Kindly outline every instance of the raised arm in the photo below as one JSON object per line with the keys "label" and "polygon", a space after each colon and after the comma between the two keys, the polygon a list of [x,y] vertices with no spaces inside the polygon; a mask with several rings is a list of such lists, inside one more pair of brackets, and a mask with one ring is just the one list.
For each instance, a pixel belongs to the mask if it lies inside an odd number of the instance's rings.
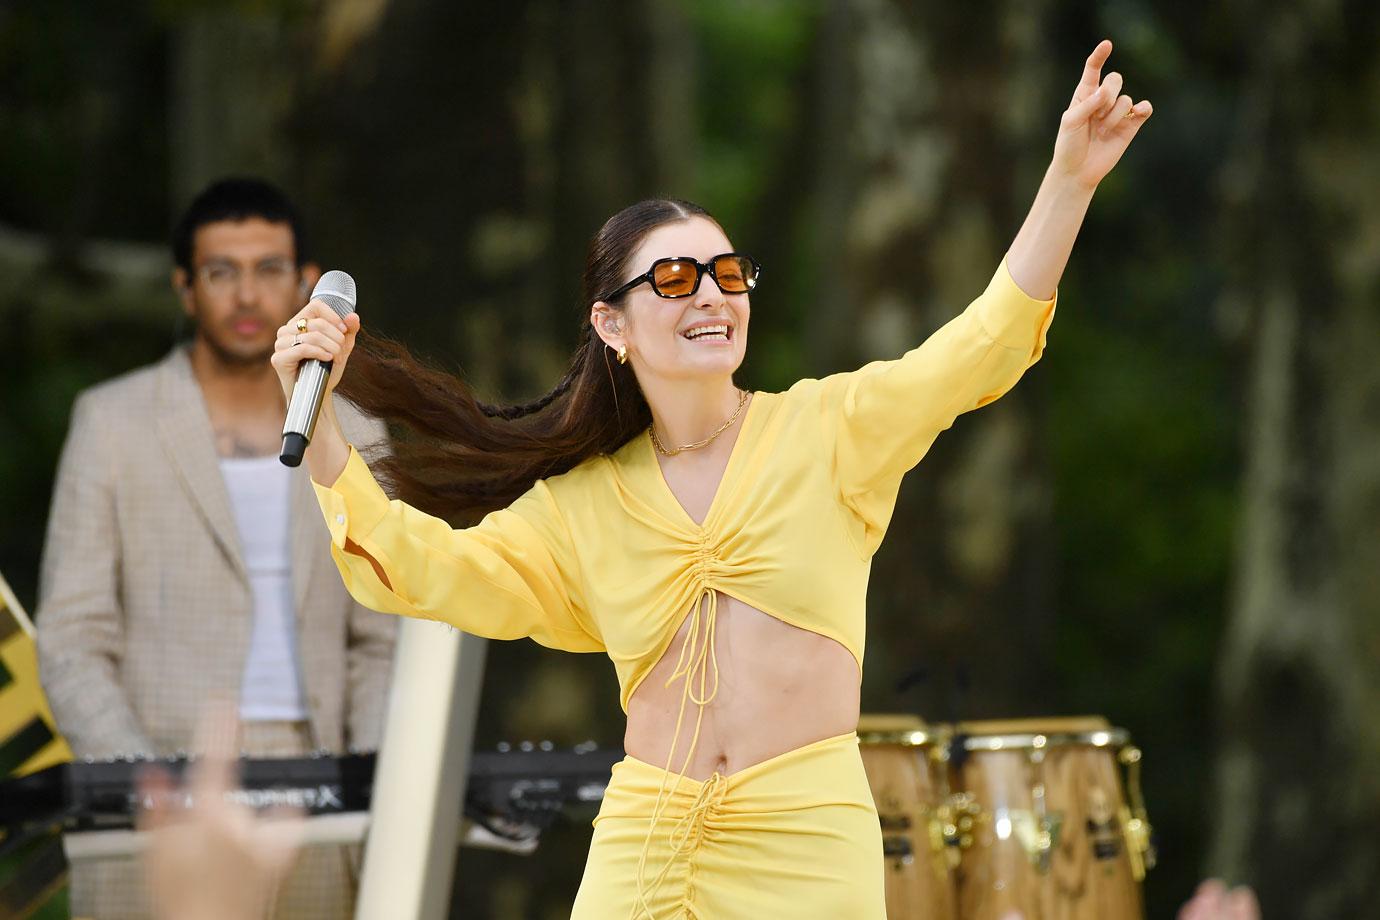
{"label": "raised arm", "polygon": [[888,524],[902,476],[923,457],[936,437],[961,414],[990,403],[1008,391],[1041,356],[1055,308],[1055,292],[1096,187],[1118,161],[1152,110],[1148,101],[1133,104],[1129,96],[1121,95],[1122,79],[1116,72],[1102,78],[1102,68],[1111,52],[1111,41],[1102,41],[1088,58],[1082,77],[1062,118],[1051,163],[1028,215],[986,290],[961,313],[921,344],[897,360],[876,362],[852,373],[829,378],[819,387],[826,440],[830,445],[839,497],[863,525],[861,549],[875,551]]}
{"label": "raised arm", "polygon": [[1121,93],[1124,78],[1117,71],[1102,77],[1102,70],[1112,52],[1112,43],[1105,39],[1091,52],[1066,111],[1062,115],[1051,162],[1028,215],[1008,251],[1007,264],[1012,280],[1026,293],[1036,299],[1052,299],[1068,260],[1095,190],[1120,159],[1153,110],[1148,99],[1133,104],[1131,97]]}
{"label": "raised arm", "polygon": [[876,550],[887,527],[903,475],[921,460],[939,434],[953,424],[958,415],[988,404],[1005,394],[1042,355],[1055,308],[1054,299],[1036,300],[1025,294],[1013,281],[1003,261],[985,291],[963,311],[909,352],[894,360],[873,362],[855,371],[826,378],[816,387],[804,386],[801,393],[818,392],[824,441],[832,457],[833,475],[840,499],[864,526],[858,545],[868,554]]}

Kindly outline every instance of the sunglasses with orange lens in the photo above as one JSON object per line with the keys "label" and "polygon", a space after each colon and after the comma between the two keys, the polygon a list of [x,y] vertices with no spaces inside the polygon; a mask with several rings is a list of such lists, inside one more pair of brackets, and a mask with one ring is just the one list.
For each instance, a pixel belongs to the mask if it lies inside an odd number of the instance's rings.
{"label": "sunglasses with orange lens", "polygon": [[705,274],[709,274],[724,294],[742,294],[754,290],[760,274],[760,266],[751,256],[741,253],[725,253],[713,257],[705,264],[691,257],[670,257],[656,260],[647,272],[632,279],[614,291],[597,299],[609,303],[642,283],[648,283],[659,297],[670,299],[690,297],[696,293]]}

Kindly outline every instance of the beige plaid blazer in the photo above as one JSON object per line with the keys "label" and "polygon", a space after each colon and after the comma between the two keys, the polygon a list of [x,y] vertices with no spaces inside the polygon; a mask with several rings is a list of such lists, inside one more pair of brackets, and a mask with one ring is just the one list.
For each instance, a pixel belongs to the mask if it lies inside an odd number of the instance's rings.
{"label": "beige plaid blazer", "polygon": [[[77,400],[56,481],[43,560],[36,622],[41,679],[58,727],[78,757],[130,753],[167,754],[189,749],[202,704],[212,693],[238,699],[253,621],[252,595],[228,493],[221,475],[209,417],[184,348],[178,347],[165,360],[85,391]],[[329,538],[304,467],[295,474],[290,520],[299,663],[315,746],[338,752],[348,746],[376,747],[381,736],[397,618],[368,611],[349,598],[329,554]],[[383,426],[339,399],[336,410],[346,437],[358,445],[377,443],[384,435]]]}

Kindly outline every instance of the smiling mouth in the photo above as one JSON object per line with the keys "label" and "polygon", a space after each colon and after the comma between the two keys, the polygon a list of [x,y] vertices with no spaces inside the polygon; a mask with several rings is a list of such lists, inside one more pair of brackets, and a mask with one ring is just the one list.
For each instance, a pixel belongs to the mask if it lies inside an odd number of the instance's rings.
{"label": "smiling mouth", "polygon": [[733,326],[726,324],[697,326],[680,334],[689,341],[726,342],[732,341]]}

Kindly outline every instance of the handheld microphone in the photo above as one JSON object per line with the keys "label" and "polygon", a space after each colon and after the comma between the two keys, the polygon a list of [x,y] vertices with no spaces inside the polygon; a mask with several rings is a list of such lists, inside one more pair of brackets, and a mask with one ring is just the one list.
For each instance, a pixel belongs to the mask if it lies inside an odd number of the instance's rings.
{"label": "handheld microphone", "polygon": [[[299,466],[312,437],[318,418],[333,363],[311,359],[301,362],[288,406],[279,461],[290,468]],[[321,276],[309,299],[322,301],[342,318],[354,312],[356,307],[356,286],[351,276],[343,271],[330,271]]]}

